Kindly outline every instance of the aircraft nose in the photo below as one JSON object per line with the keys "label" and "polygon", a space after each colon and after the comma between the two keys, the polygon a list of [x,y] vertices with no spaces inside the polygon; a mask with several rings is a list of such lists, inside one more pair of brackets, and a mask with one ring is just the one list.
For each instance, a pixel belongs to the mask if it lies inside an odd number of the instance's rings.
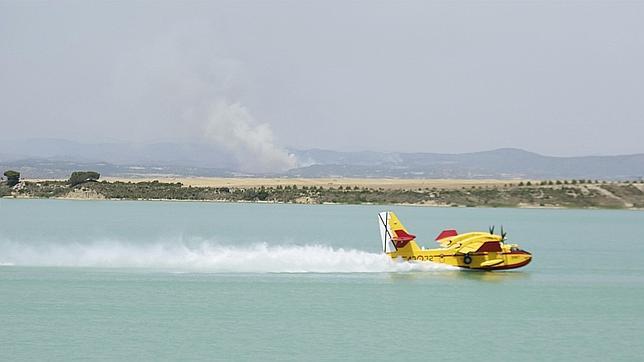
{"label": "aircraft nose", "polygon": [[529,264],[530,263],[532,258],[532,254],[531,253],[524,250],[518,249],[512,252],[513,256],[512,254],[510,265],[507,269],[512,269],[522,267]]}
{"label": "aircraft nose", "polygon": [[526,264],[530,262],[532,258],[532,254],[530,252],[523,250],[519,250],[518,254],[522,255],[521,256],[521,258]]}

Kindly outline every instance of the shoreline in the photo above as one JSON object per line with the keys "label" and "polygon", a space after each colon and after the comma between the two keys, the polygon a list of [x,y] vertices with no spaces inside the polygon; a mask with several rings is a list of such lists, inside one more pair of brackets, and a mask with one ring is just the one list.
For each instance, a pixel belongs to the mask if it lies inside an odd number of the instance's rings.
{"label": "shoreline", "polygon": [[270,205],[296,205],[319,206],[375,206],[410,207],[437,208],[467,208],[490,209],[533,209],[556,210],[591,210],[638,211],[644,211],[644,208],[630,207],[619,208],[587,207],[544,206],[536,205],[506,206],[492,206],[478,205],[474,206],[462,205],[429,204],[425,203],[343,203],[335,202],[313,203],[273,201],[229,200],[189,199],[169,199],[145,198],[133,199],[111,198],[93,198],[71,197],[43,197],[21,196],[2,196],[0,200],[43,200],[66,201],[80,201],[78,202],[91,201],[134,202],[167,202],[190,203],[208,203],[231,204],[247,204]]}

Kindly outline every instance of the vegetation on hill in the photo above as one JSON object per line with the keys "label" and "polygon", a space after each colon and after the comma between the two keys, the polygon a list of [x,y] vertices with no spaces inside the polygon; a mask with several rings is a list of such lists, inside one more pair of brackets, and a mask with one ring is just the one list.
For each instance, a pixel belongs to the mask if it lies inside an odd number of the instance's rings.
{"label": "vegetation on hill", "polygon": [[[0,196],[12,195],[20,197],[55,198],[69,197],[78,198],[100,198],[126,200],[195,200],[241,202],[269,202],[314,204],[329,203],[356,204],[409,204],[443,206],[490,207],[554,207],[577,208],[644,208],[644,182],[605,182],[586,180],[574,180],[554,181],[522,182],[514,184],[452,188],[389,189],[360,187],[281,186],[267,187],[198,187],[184,186],[180,183],[146,182],[89,182],[77,184],[61,181],[24,182],[24,186],[20,190],[0,189]],[[80,179],[93,180],[93,178],[81,177]]]}

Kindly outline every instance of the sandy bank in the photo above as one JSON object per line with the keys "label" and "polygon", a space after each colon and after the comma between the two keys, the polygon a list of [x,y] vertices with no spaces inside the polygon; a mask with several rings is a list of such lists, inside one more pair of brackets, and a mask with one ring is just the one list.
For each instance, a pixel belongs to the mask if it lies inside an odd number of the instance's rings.
{"label": "sandy bank", "polygon": [[392,189],[444,188],[448,189],[477,186],[501,186],[511,183],[517,183],[522,180],[470,180],[448,179],[371,179],[349,178],[227,178],[205,177],[155,177],[135,178],[105,177],[104,180],[111,181],[137,182],[158,180],[160,182],[179,182],[186,186],[201,187],[257,187],[264,186],[268,187],[292,185],[302,186],[331,187],[360,187]]}

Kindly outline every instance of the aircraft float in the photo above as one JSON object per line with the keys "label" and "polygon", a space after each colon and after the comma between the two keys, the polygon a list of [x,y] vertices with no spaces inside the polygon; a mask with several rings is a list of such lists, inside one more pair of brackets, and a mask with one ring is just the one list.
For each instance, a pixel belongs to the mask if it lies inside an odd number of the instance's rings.
{"label": "aircraft float", "polygon": [[490,228],[489,232],[473,232],[458,234],[456,230],[448,229],[441,232],[435,240],[441,247],[434,249],[426,249],[418,245],[415,240],[416,236],[409,233],[393,212],[379,212],[379,218],[380,230],[383,252],[395,259],[400,259],[408,261],[441,263],[468,269],[491,270],[503,270],[519,268],[529,264],[532,258],[531,253],[520,249],[518,245],[506,243],[506,233],[501,229],[501,235],[494,235],[494,227]]}

